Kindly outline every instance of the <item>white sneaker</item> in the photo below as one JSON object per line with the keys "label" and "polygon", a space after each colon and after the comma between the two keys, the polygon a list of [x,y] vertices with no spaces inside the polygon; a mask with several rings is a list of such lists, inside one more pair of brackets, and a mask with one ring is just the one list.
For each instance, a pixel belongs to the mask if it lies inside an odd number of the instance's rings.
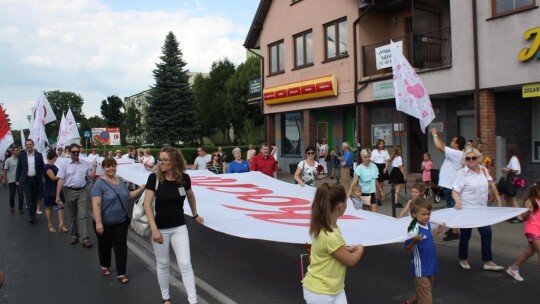
{"label": "white sneaker", "polygon": [[36,213],[40,215],[44,213],[40,210],[41,211],[36,211]]}
{"label": "white sneaker", "polygon": [[515,271],[510,268],[512,267],[508,267],[508,270],[507,268],[506,273],[512,277],[516,280],[521,282],[524,281],[524,278],[520,276],[519,271]]}

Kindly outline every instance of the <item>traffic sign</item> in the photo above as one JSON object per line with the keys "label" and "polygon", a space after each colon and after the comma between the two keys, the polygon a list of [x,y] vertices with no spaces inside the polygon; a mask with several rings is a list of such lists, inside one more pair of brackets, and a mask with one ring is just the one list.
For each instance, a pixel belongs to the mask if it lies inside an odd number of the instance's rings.
{"label": "traffic sign", "polygon": [[91,131],[84,131],[84,137],[91,138]]}

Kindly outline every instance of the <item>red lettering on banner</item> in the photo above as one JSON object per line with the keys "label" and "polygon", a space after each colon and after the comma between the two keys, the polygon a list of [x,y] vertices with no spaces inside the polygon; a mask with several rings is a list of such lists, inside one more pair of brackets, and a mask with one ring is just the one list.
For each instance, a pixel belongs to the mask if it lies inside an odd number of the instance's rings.
{"label": "red lettering on banner", "polygon": [[[226,207],[235,210],[250,212],[259,212],[256,214],[245,214],[254,218],[265,221],[280,224],[296,226],[309,227],[310,225],[311,216],[310,213],[299,213],[303,211],[307,211],[311,210],[311,206],[301,207],[283,207],[278,209],[279,211],[258,210],[238,207],[223,205]],[[354,219],[363,219],[353,216],[349,215],[345,215],[339,218],[342,219],[350,220]],[[302,220],[306,222],[290,222],[286,220]]]}
{"label": "red lettering on banner", "polygon": [[[272,190],[266,189],[253,184],[232,184],[238,180],[231,178],[225,178],[209,176],[201,176],[197,177],[193,177],[191,180],[192,182],[192,186],[200,186],[205,187],[209,190],[225,193],[234,194],[257,195],[262,195],[271,194],[274,192]],[[239,188],[240,190],[243,188],[248,191],[227,191],[219,188]]]}
{"label": "red lettering on banner", "polygon": [[[249,202],[259,204],[271,206],[286,206],[305,205],[309,205],[311,202],[307,200],[298,198],[282,196],[261,196],[249,194],[243,196],[239,196],[238,199]],[[264,202],[265,199],[281,199],[285,201],[279,202],[274,202],[276,201],[268,202]]]}
{"label": "red lettering on banner", "polygon": [[[216,186],[208,187],[208,190],[211,190],[224,193],[235,194],[244,194],[250,196],[255,196],[262,195],[271,194],[274,192],[271,190],[267,189],[258,187],[258,186],[250,184],[239,184],[235,185],[226,185],[215,187]],[[244,189],[248,191],[230,191],[220,190],[217,188],[223,188],[246,188]],[[237,197],[240,198],[241,200],[241,197]]]}
{"label": "red lettering on banner", "polygon": [[317,92],[321,92],[334,90],[333,89],[333,85],[331,81],[327,81],[325,82],[317,83]]}
{"label": "red lettering on banner", "polygon": [[308,94],[315,93],[315,85],[313,84],[309,85],[306,85],[301,87],[302,94]]}

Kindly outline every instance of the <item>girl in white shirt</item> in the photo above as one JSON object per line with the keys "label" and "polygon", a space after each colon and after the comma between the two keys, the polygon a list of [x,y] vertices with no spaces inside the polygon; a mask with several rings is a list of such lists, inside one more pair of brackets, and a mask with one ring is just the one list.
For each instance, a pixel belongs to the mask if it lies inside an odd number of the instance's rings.
{"label": "girl in white shirt", "polygon": [[[506,167],[501,168],[502,172],[507,174],[507,177],[514,178],[511,176],[516,176],[521,174],[521,167],[520,163],[519,150],[516,144],[508,144],[506,154],[507,155],[508,163]],[[512,196],[507,194],[503,194],[504,199],[506,203],[507,207],[518,207],[518,204],[516,200],[516,195]],[[514,218],[509,220],[510,223],[521,223],[522,221],[516,218]]]}
{"label": "girl in white shirt", "polygon": [[377,190],[376,188],[377,205],[382,205],[381,200],[383,200],[385,196],[383,189],[383,184],[385,180],[388,180],[388,173],[387,171],[389,163],[390,157],[388,152],[385,148],[385,143],[383,139],[378,139],[376,143],[376,149],[373,150],[371,154],[371,160],[377,167],[379,171],[379,175],[377,179],[376,186]]}
{"label": "girl in white shirt", "polygon": [[[403,163],[402,152],[402,148],[398,146],[394,148],[392,156],[390,160],[392,166],[392,170],[389,179],[389,183],[395,185],[395,192],[398,196],[402,187],[406,182],[406,178],[405,167]],[[402,208],[404,206],[396,200],[396,207]]]}

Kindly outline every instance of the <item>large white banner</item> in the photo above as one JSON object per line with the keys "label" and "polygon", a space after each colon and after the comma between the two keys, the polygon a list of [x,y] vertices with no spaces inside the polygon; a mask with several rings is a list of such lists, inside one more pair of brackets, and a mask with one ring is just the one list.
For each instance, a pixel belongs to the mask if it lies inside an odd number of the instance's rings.
{"label": "large white banner", "polygon": [[[303,187],[274,179],[258,172],[216,175],[204,170],[187,171],[191,178],[193,190],[196,196],[198,212],[205,220],[204,225],[220,232],[240,237],[290,243],[310,243],[309,229],[311,204],[316,189],[308,186]],[[360,244],[368,246],[400,242],[407,239],[407,229],[411,218],[396,219],[385,215],[354,209],[349,200],[346,213],[339,219],[338,224],[348,245]],[[433,223],[445,223],[449,226],[458,228],[490,225],[513,217],[524,212],[524,208],[473,208],[471,209],[434,211],[432,215]],[[118,166],[117,174],[126,180],[136,184],[145,184],[150,173],[140,164]],[[185,214],[192,214],[187,202],[185,206]]]}

